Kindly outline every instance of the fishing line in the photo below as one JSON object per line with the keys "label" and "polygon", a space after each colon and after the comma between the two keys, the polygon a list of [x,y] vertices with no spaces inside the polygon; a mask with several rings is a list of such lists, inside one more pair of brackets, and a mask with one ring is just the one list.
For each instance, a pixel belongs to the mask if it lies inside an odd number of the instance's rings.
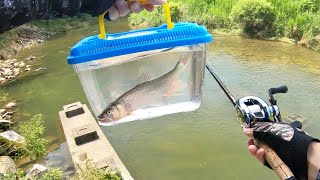
{"label": "fishing line", "polygon": [[[227,88],[229,85],[229,84],[225,77],[223,75],[216,72],[214,72],[220,79],[223,84],[225,84],[227,89],[230,90]],[[210,67],[207,63],[206,65],[208,65]],[[210,74],[212,75],[211,72]]]}
{"label": "fishing line", "polygon": [[231,94],[229,90],[218,77],[217,75],[207,63],[206,66],[206,67],[209,72],[212,76],[217,82],[228,98],[233,105],[236,106],[236,101],[235,97]]}

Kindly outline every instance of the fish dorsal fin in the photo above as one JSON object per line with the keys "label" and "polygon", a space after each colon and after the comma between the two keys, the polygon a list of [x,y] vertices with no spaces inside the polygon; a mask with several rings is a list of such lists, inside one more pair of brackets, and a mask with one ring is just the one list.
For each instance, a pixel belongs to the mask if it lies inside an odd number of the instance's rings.
{"label": "fish dorsal fin", "polygon": [[141,83],[155,79],[155,77],[156,77],[154,73],[150,73],[145,70],[145,68],[140,68],[139,71],[138,84],[142,84]]}

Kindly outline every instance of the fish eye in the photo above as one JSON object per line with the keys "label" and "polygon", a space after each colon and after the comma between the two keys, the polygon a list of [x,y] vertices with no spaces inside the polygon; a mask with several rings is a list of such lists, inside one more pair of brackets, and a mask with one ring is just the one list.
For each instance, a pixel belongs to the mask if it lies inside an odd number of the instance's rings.
{"label": "fish eye", "polygon": [[106,113],[110,115],[111,113],[111,111],[109,111]]}

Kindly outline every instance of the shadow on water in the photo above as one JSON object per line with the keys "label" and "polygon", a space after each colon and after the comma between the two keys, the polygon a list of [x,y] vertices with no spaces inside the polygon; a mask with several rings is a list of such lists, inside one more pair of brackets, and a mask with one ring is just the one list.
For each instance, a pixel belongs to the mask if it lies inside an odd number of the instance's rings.
{"label": "shadow on water", "polygon": [[[101,127],[134,178],[139,179],[249,179],[253,177],[259,179],[276,179],[274,173],[259,165],[247,152],[246,140],[236,122],[234,109],[212,77],[206,72],[203,90],[203,99],[201,107],[194,112],[174,114],[153,119],[122,124],[111,127]],[[303,117],[309,124],[306,128],[312,135],[320,137],[318,116],[320,107],[319,102],[320,79],[318,77],[320,73],[320,54],[301,47],[283,43],[245,39],[239,37],[214,35],[215,41],[210,46],[207,58],[207,62],[219,75],[236,97],[251,95],[259,96],[267,100],[268,96],[267,92],[268,88],[285,84],[290,88],[287,94],[276,95],[283,116],[288,117],[296,114]],[[70,48],[80,39],[88,35],[97,34],[97,27],[95,26],[70,32],[63,36],[22,52],[18,55],[17,59],[23,59],[31,54],[38,57],[45,56],[39,60],[48,69],[43,75],[30,78],[25,81],[21,81],[5,88],[10,94],[18,100],[19,105],[17,110],[20,114],[16,117],[15,121],[23,121],[34,114],[40,113],[44,114],[46,130],[46,135],[51,142],[50,150],[59,149],[51,153],[45,160],[50,164],[58,164],[62,162],[55,163],[59,158],[66,157],[64,163],[72,163],[68,157],[68,149],[58,146],[65,141],[58,114],[63,105],[78,101],[88,103],[76,75],[66,61]],[[113,32],[125,31],[129,30],[126,19],[112,23],[107,23],[107,32]]]}

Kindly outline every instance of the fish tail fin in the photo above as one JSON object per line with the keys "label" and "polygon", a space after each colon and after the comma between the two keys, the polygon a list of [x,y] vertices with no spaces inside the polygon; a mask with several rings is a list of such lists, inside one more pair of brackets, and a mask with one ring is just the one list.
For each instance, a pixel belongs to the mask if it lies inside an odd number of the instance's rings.
{"label": "fish tail fin", "polygon": [[171,80],[171,81],[168,85],[164,94],[164,96],[171,96],[177,94],[177,92],[188,87],[188,83],[184,81],[179,78],[181,73],[187,69],[188,65],[192,59],[193,53],[194,52],[185,52],[180,58],[175,67],[175,75]]}

